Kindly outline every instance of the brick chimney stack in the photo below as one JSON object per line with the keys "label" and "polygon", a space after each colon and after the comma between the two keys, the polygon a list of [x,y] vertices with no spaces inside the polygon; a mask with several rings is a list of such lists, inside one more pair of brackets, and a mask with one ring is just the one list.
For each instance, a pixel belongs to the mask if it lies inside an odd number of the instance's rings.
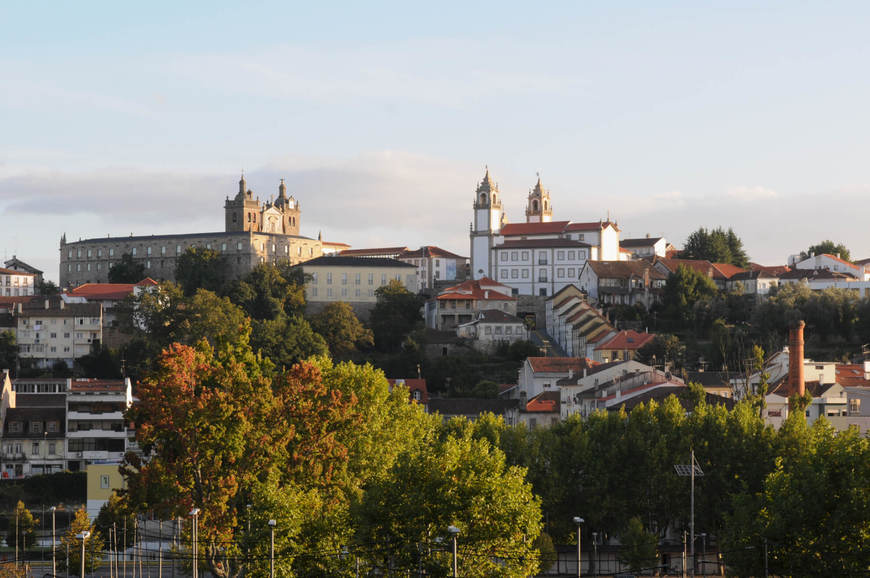
{"label": "brick chimney stack", "polygon": [[789,390],[796,393],[802,397],[805,393],[804,362],[804,334],[805,322],[801,320],[791,325],[789,332],[789,363],[788,380]]}

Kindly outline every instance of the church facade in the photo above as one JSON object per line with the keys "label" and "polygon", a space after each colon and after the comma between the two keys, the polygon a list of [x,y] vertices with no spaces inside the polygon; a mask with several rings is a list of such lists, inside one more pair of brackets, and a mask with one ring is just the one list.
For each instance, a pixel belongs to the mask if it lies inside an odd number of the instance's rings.
{"label": "church facade", "polygon": [[73,287],[85,283],[108,283],[108,270],[126,254],[145,266],[145,275],[155,279],[174,281],[176,261],[188,249],[196,247],[215,250],[223,255],[231,277],[243,275],[261,263],[287,262],[295,264],[323,255],[322,241],[300,235],[301,211],[298,201],[292,196],[287,197],[286,186],[282,178],[276,199],[264,202],[255,197],[242,175],[237,194],[225,200],[225,232],[98,238],[67,241],[65,234],[61,239],[59,281],[62,288]]}
{"label": "church facade", "polygon": [[487,169],[475,193],[474,217],[470,230],[471,270],[474,279],[489,278],[511,287],[514,295],[552,296],[566,286],[577,283],[583,265],[589,260],[619,261],[625,259],[619,247],[619,228],[611,220],[582,223],[567,221],[553,221],[553,209],[549,191],[545,189],[540,178],[528,194],[525,213],[525,223],[509,223],[503,211],[499,190]]}

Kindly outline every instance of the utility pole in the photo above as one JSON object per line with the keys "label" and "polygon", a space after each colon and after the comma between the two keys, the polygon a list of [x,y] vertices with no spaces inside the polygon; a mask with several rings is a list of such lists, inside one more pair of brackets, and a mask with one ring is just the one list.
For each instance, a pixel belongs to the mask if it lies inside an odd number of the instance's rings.
{"label": "utility pole", "polygon": [[52,505],[51,509],[52,517],[52,577],[56,576],[56,530],[55,515],[56,507]]}

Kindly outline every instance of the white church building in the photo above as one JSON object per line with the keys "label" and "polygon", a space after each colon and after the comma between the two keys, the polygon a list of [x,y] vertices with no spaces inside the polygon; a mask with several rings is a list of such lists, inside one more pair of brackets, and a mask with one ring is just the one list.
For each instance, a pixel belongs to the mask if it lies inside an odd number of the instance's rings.
{"label": "white church building", "polygon": [[552,220],[553,211],[549,191],[544,188],[539,177],[535,186],[528,194],[525,223],[509,224],[503,211],[497,184],[493,181],[487,168],[485,176],[477,188],[474,203],[474,219],[470,232],[471,271],[474,279],[487,277],[511,287],[514,295],[552,296],[566,286],[578,281],[581,269],[588,259],[614,261],[628,259],[619,248],[619,229],[615,223],[608,221],[580,223]]}

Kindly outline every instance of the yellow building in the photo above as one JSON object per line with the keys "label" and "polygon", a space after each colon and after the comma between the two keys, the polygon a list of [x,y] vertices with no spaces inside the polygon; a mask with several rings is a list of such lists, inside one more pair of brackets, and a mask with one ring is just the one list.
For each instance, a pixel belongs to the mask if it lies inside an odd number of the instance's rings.
{"label": "yellow building", "polygon": [[89,464],[86,469],[87,479],[87,511],[91,520],[95,519],[103,505],[107,503],[112,493],[125,488],[125,482],[119,471],[119,463],[107,463],[103,464]]}
{"label": "yellow building", "polygon": [[417,285],[416,266],[389,258],[333,256],[323,256],[302,263],[303,271],[309,278],[306,284],[306,298],[309,306],[315,311],[329,303],[345,302],[351,305],[358,314],[367,314],[377,301],[376,290],[395,280],[399,281],[409,292],[416,293]]}

